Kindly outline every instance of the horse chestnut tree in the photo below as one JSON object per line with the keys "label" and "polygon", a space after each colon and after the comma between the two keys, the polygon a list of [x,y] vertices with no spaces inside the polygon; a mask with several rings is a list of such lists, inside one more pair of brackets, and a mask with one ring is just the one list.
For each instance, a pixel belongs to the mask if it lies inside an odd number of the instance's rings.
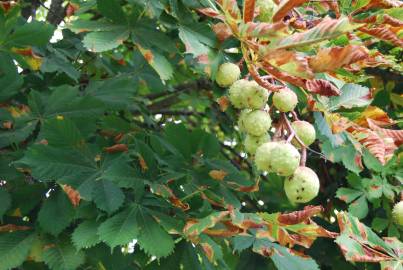
{"label": "horse chestnut tree", "polygon": [[22,269],[74,270],[78,269],[227,270],[245,269],[314,270],[321,269],[393,270],[402,269],[402,154],[401,107],[402,5],[400,0],[330,1],[264,0],[129,0],[13,1],[1,0],[0,8],[0,270]]}

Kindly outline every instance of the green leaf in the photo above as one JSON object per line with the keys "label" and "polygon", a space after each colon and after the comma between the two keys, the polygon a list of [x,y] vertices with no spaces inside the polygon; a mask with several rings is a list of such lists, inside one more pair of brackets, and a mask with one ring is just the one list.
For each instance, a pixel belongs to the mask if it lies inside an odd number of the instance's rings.
{"label": "green leaf", "polygon": [[342,187],[337,190],[336,197],[346,202],[346,203],[350,203],[360,196],[363,195],[363,191],[359,190],[358,190],[347,188]]}
{"label": "green leaf", "polygon": [[64,192],[60,191],[50,193],[50,198],[46,199],[41,208],[38,214],[38,221],[42,229],[47,232],[51,234],[56,235],[60,234],[65,228],[69,226],[74,217],[74,210],[73,206]]}
{"label": "green leaf", "polygon": [[16,29],[8,38],[6,42],[7,45],[15,46],[19,47],[32,46],[45,46],[48,42],[52,36],[55,29],[53,25],[33,20],[33,22],[25,24],[21,26],[16,28]]}
{"label": "green leaf", "polygon": [[173,252],[175,244],[172,238],[155,220],[144,208],[138,210],[137,216],[137,220],[140,231],[137,239],[140,246],[145,252],[158,258],[167,256]]}
{"label": "green leaf", "polygon": [[60,242],[53,245],[51,245],[44,251],[43,255],[43,259],[46,264],[53,270],[74,270],[76,269],[85,262],[85,254],[81,251],[77,251],[74,246],[67,242]]}
{"label": "green leaf", "polygon": [[117,214],[103,222],[98,229],[98,234],[101,240],[107,244],[113,249],[115,247],[119,245],[123,245],[127,244],[135,239],[139,234],[140,229],[138,225],[137,218],[138,208],[133,206],[128,209],[124,211]]}
{"label": "green leaf", "polygon": [[387,228],[390,222],[386,219],[377,217],[372,220],[371,226],[375,231],[380,232],[381,232]]}
{"label": "green leaf", "polygon": [[17,68],[13,62],[13,60],[9,54],[4,53],[0,53],[0,85],[2,86],[0,89],[0,103],[5,101],[14,95],[18,93],[23,83],[23,79],[18,73]]}
{"label": "green leaf", "polygon": [[0,187],[0,220],[2,220],[3,216],[10,207],[11,205],[11,197],[9,193],[3,188]]}
{"label": "green leaf", "polygon": [[269,249],[273,252],[270,257],[275,265],[279,270],[301,269],[306,270],[319,270],[317,263],[313,259],[309,257],[305,258],[294,255],[290,253],[289,249],[286,248],[278,244],[271,242],[267,240],[257,239],[253,246],[253,250],[258,253],[262,254],[262,251]]}
{"label": "green leaf", "polygon": [[36,127],[37,121],[31,121],[23,124],[11,130],[7,131],[0,132],[0,148],[14,144],[16,144],[20,143],[28,138],[32,133]]}
{"label": "green leaf", "polygon": [[361,107],[366,106],[370,104],[372,100],[370,97],[370,92],[369,88],[361,86],[356,84],[349,83],[344,85],[341,89],[341,96],[330,97],[329,108],[330,111],[334,111],[341,108],[346,108]]}
{"label": "green leaf", "polygon": [[101,241],[98,236],[97,233],[98,228],[99,224],[96,221],[92,220],[87,220],[89,221],[85,221],[78,225],[78,226],[74,231],[72,235],[72,241],[74,245],[77,249],[89,248],[97,244]]}
{"label": "green leaf", "polygon": [[120,4],[119,4],[117,0],[97,0],[97,6],[102,15],[114,22],[120,24],[124,24],[126,21],[126,16]]}
{"label": "green leaf", "polygon": [[77,147],[84,144],[83,138],[80,132],[74,122],[68,119],[50,119],[45,122],[42,128],[42,132],[41,137],[47,140],[48,144],[53,146],[60,147]]}
{"label": "green leaf", "polygon": [[88,20],[77,19],[77,20],[72,21],[68,26],[69,29],[75,33],[88,32],[106,31],[107,32],[117,31],[122,29],[122,26],[116,25],[111,23],[107,21],[99,20],[94,21]]}
{"label": "green leaf", "polygon": [[117,109],[125,109],[133,103],[134,94],[136,90],[136,86],[134,81],[132,77],[126,76],[120,76],[107,80],[106,80],[101,83],[94,82],[89,85],[86,90],[86,94],[100,101],[110,108]]}
{"label": "green leaf", "polygon": [[210,47],[214,47],[215,39],[209,36],[207,31],[203,25],[198,25],[197,27],[191,26],[193,27],[181,26],[179,29],[179,36],[182,41],[185,45],[187,52],[192,54],[196,57],[202,55],[208,54]]}
{"label": "green leaf", "polygon": [[84,37],[83,42],[85,47],[90,50],[96,52],[102,52],[114,49],[123,43],[129,36],[129,31],[123,27],[119,29],[112,32],[93,32],[89,33]]}
{"label": "green leaf", "polygon": [[15,232],[0,233],[0,270],[9,270],[14,269],[21,265],[27,257],[31,248],[31,246],[35,239],[36,235],[29,232],[21,231]]}
{"label": "green leaf", "polygon": [[110,214],[114,212],[123,204],[125,196],[124,195],[120,188],[118,188],[115,184],[110,181],[106,180],[101,180],[96,182],[93,192],[93,199],[99,209],[103,210]]}
{"label": "green leaf", "polygon": [[348,209],[351,214],[355,216],[359,219],[362,219],[367,216],[369,210],[367,200],[365,196],[362,196],[350,204]]}
{"label": "green leaf", "polygon": [[168,80],[172,77],[173,73],[173,68],[169,61],[161,54],[154,50],[146,49],[139,47],[139,49],[142,54],[149,64],[158,74],[163,81]]}

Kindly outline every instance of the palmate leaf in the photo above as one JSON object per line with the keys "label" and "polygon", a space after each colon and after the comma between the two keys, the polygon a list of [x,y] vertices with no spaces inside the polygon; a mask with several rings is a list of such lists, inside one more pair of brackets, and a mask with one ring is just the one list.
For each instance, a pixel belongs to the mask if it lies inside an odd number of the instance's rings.
{"label": "palmate leaf", "polygon": [[89,248],[97,244],[101,241],[98,235],[97,236],[97,232],[99,225],[99,223],[93,220],[87,220],[80,224],[74,231],[72,235],[72,241],[74,245],[77,249]]}
{"label": "palmate leaf", "polygon": [[77,147],[84,144],[84,140],[79,130],[74,122],[68,119],[51,119],[46,121],[41,129],[41,133],[40,137],[46,140],[48,144],[53,146],[60,147]]}
{"label": "palmate leaf", "polygon": [[74,217],[74,209],[71,203],[65,193],[59,190],[59,191],[51,193],[49,198],[44,202],[38,214],[38,221],[42,229],[51,234],[56,235],[60,233],[70,224]]}
{"label": "palmate leaf", "polygon": [[137,220],[140,230],[139,234],[137,238],[140,246],[145,252],[158,258],[167,256],[173,252],[175,244],[172,238],[155,220],[145,208],[139,208],[137,215]]}
{"label": "palmate leaf", "polygon": [[0,270],[10,270],[15,268],[22,264],[28,255],[31,248],[31,246],[37,236],[31,232],[21,231],[15,232],[0,233]]}
{"label": "palmate leaf", "polygon": [[350,22],[348,18],[345,17],[340,19],[332,19],[326,16],[319,24],[312,28],[304,32],[294,34],[282,39],[277,40],[270,44],[268,48],[275,49],[282,49],[303,46],[329,39],[334,38],[343,34],[351,31],[361,26],[360,24],[354,24]]}
{"label": "palmate leaf", "polygon": [[359,222],[357,218],[347,213],[342,212],[337,215],[340,231],[340,236],[336,238],[336,243],[338,244],[346,259],[346,260],[354,262],[383,262],[383,266],[387,269],[386,266],[393,265],[397,267],[391,269],[401,269],[402,258],[403,254],[401,252],[402,244],[397,238],[386,238],[383,240],[373,232],[370,228]]}
{"label": "palmate leaf", "polygon": [[103,222],[98,229],[98,234],[100,239],[107,244],[113,249],[115,247],[119,245],[123,245],[127,244],[137,238],[139,234],[140,230],[137,219],[138,217],[138,210],[137,206],[131,206],[130,208],[124,211],[117,214]]}
{"label": "palmate leaf", "polygon": [[155,50],[142,48],[143,47],[139,46],[138,47],[141,53],[150,66],[155,70],[163,81],[168,80],[172,77],[173,73],[173,68],[169,61],[165,58],[166,57]]}
{"label": "palmate leaf", "polygon": [[44,262],[48,265],[50,269],[55,270],[74,270],[76,269],[85,262],[85,254],[81,251],[77,251],[72,244],[66,241],[59,241],[54,244],[50,244],[46,249],[43,254],[43,258]]}
{"label": "palmate leaf", "polygon": [[125,196],[124,195],[120,188],[110,181],[106,180],[101,180],[96,182],[93,192],[93,199],[99,209],[106,211],[109,215],[114,212],[123,204]]}
{"label": "palmate leaf", "polygon": [[24,24],[16,29],[7,39],[6,44],[10,46],[22,47],[29,46],[43,46],[47,44],[49,40],[52,36],[55,29],[53,25],[37,21],[33,21],[30,23]]}

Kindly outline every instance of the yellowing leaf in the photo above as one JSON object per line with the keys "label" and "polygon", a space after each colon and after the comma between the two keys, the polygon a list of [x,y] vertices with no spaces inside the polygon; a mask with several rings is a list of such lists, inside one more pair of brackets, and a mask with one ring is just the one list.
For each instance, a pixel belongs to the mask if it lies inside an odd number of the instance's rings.
{"label": "yellowing leaf", "polygon": [[222,170],[211,170],[209,173],[210,177],[214,179],[215,180],[217,180],[222,181],[228,173]]}

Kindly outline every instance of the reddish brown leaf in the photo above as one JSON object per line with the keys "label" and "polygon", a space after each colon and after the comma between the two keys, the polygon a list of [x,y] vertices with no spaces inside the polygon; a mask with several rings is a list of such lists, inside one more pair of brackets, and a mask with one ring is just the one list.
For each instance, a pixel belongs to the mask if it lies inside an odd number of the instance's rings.
{"label": "reddish brown leaf", "polygon": [[385,14],[383,16],[383,23],[389,24],[389,25],[397,27],[402,27],[403,25],[403,21],[400,21],[399,19],[389,16],[391,15]]}
{"label": "reddish brown leaf", "polygon": [[386,154],[385,147],[386,149],[383,139],[375,132],[369,129],[364,128],[360,127],[353,127],[352,135],[365,147],[367,148],[369,152],[379,160],[381,164],[385,164],[386,160],[385,159]]}
{"label": "reddish brown leaf", "polygon": [[217,0],[216,2],[220,5],[224,12],[228,14],[232,17],[232,19],[236,21],[241,19],[241,14],[236,0]]}
{"label": "reddish brown leaf", "polygon": [[313,70],[315,72],[330,72],[342,67],[356,62],[368,58],[368,49],[362,46],[354,45],[348,45],[344,47],[338,47],[326,48],[319,50],[315,56],[309,58],[309,65]]}
{"label": "reddish brown leaf", "polygon": [[398,37],[391,29],[386,26],[382,26],[378,27],[370,28],[364,27],[360,27],[359,29],[360,31],[373,36],[379,39],[391,42],[394,45],[399,47],[403,47],[403,40]]}
{"label": "reddish brown leaf", "polygon": [[104,151],[109,153],[126,152],[128,151],[128,146],[125,144],[115,144],[115,145],[108,147],[104,148]]}
{"label": "reddish brown leaf", "polygon": [[227,96],[221,96],[217,101],[217,102],[219,105],[221,111],[224,112],[226,111],[230,104],[230,102]]}
{"label": "reddish brown leaf", "polygon": [[284,50],[267,51],[264,56],[264,60],[272,65],[276,68],[284,72],[294,76],[301,77],[305,79],[310,79],[314,77],[314,75],[311,69],[308,64],[307,58],[301,55],[296,52],[282,49]]}
{"label": "reddish brown leaf", "polygon": [[5,225],[0,226],[0,232],[6,232],[23,231],[32,229],[31,227],[18,225],[12,224],[7,224]]}
{"label": "reddish brown leaf", "polygon": [[288,13],[290,11],[294,8],[299,6],[309,1],[307,0],[284,0],[280,2],[280,5],[276,12],[273,16],[273,22],[276,22],[282,20]]}
{"label": "reddish brown leaf", "polygon": [[2,124],[3,128],[7,129],[11,129],[13,127],[13,123],[10,121],[4,121]]}
{"label": "reddish brown leaf", "polygon": [[270,38],[284,36],[287,30],[287,27],[288,23],[281,21],[274,23],[261,23],[249,22],[241,26],[240,29],[241,35],[247,38],[252,37],[262,38],[267,37],[272,37]]}
{"label": "reddish brown leaf", "polygon": [[221,42],[222,42],[227,39],[231,36],[232,36],[232,32],[230,28],[224,23],[220,22],[221,23],[214,24],[212,27],[212,28],[216,35],[218,40]]}
{"label": "reddish brown leaf", "polygon": [[403,141],[403,130],[394,130],[382,128],[377,125],[373,120],[369,119],[367,119],[368,125],[371,129],[375,131],[379,134],[383,135],[383,137],[388,138],[392,138],[395,144],[398,146],[402,145]]}
{"label": "reddish brown leaf", "polygon": [[68,185],[64,185],[62,186],[64,191],[67,195],[70,201],[74,207],[77,207],[79,205],[81,198],[79,192],[72,188],[72,187]]}
{"label": "reddish brown leaf", "polygon": [[278,220],[281,224],[290,225],[297,224],[302,222],[317,214],[321,213],[324,210],[322,206],[305,206],[303,210],[290,213],[286,214],[280,214],[278,218]]}
{"label": "reddish brown leaf", "polygon": [[403,2],[399,0],[371,0],[367,5],[363,7],[356,10],[353,14],[355,14],[374,8],[394,8],[401,7],[403,6]]}
{"label": "reddish brown leaf", "polygon": [[214,251],[210,244],[203,242],[205,243],[201,243],[202,248],[206,255],[209,261],[213,261],[214,257]]}
{"label": "reddish brown leaf", "polygon": [[6,13],[13,7],[17,4],[16,1],[1,1],[0,4],[0,8],[4,10],[5,14]]}
{"label": "reddish brown leaf", "polygon": [[335,86],[330,82],[322,79],[315,79],[313,80],[307,80],[305,83],[305,87],[309,92],[325,96],[339,96],[342,92]]}
{"label": "reddish brown leaf", "polygon": [[255,7],[255,0],[245,0],[244,3],[243,15],[243,19],[245,23],[252,21],[254,17]]}
{"label": "reddish brown leaf", "polygon": [[264,62],[263,65],[264,70],[268,73],[272,75],[278,79],[295,85],[301,87],[305,88],[305,81],[307,80],[294,76],[290,75],[284,72],[282,72],[277,69],[270,64],[271,63]]}
{"label": "reddish brown leaf", "polygon": [[211,8],[200,8],[195,10],[198,11],[200,13],[209,17],[216,18],[220,17],[222,15],[219,12]]}
{"label": "reddish brown leaf", "polygon": [[69,2],[66,8],[66,17],[68,17],[73,16],[78,9],[79,9],[79,5],[78,4]]}

